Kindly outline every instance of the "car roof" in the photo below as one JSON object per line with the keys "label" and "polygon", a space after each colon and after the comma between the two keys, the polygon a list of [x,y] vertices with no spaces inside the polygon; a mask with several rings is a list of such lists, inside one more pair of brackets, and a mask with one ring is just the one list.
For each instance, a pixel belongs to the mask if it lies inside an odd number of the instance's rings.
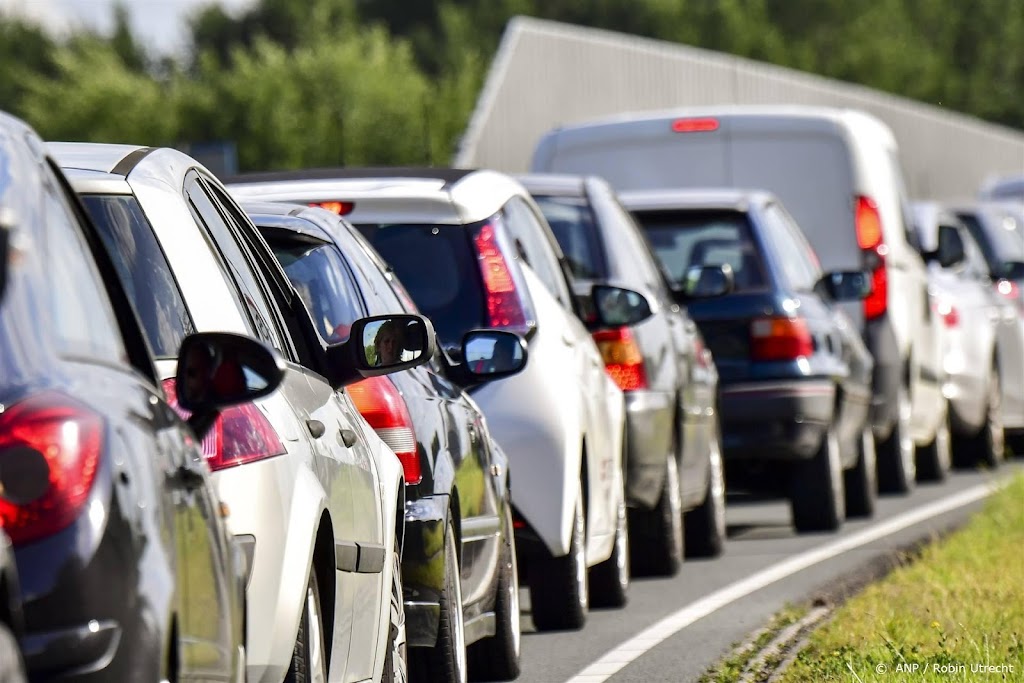
{"label": "car roof", "polygon": [[332,237],[324,222],[323,218],[336,218],[335,215],[323,209],[308,207],[296,204],[259,201],[261,202],[240,202],[240,205],[256,226],[262,229],[267,228],[277,231],[285,231],[312,238],[324,242],[333,242]]}
{"label": "car roof", "polygon": [[202,170],[208,177],[216,177],[199,162],[190,156],[174,148],[101,143],[75,142],[50,142],[46,145],[48,151],[67,174],[77,192],[103,191],[129,193],[131,188],[113,183],[114,179],[144,176],[148,182],[165,183],[179,188],[187,172],[194,169]]}
{"label": "car roof", "polygon": [[355,205],[353,212],[344,217],[353,222],[393,222],[410,221],[457,225],[477,222],[491,218],[513,196],[529,197],[529,192],[509,175],[491,170],[445,169],[431,168],[359,169],[355,168],[288,173],[261,174],[236,178],[228,185],[230,192],[241,201],[258,198],[275,201],[352,201]]}
{"label": "car roof", "polygon": [[545,173],[526,173],[513,176],[532,194],[537,194],[563,196],[583,196],[588,176],[569,174]]}
{"label": "car roof", "polygon": [[693,189],[666,189],[623,191],[619,193],[620,202],[630,211],[684,209],[691,210],[706,209],[748,211],[751,205],[763,205],[775,200],[774,195],[766,191],[723,188],[697,188]]}

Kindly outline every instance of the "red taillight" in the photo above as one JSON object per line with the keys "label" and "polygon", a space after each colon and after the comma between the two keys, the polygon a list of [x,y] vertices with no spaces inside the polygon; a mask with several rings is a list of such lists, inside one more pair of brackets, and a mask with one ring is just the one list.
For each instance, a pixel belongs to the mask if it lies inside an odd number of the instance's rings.
{"label": "red taillight", "polygon": [[27,399],[10,407],[0,415],[0,467],[4,485],[0,490],[0,524],[16,546],[56,533],[72,524],[82,511],[92,488],[99,465],[104,443],[104,419],[86,406],[68,397],[54,393],[45,393]]}
{"label": "red taillight", "polygon": [[1010,280],[1002,279],[996,283],[996,289],[998,293],[1010,301],[1017,304],[1024,314],[1024,290],[1014,282]]}
{"label": "red taillight", "polygon": [[326,201],[324,202],[313,202],[309,204],[309,206],[322,208],[338,215],[343,216],[349,214],[354,208],[354,202],[332,201]]}
{"label": "red taillight", "polygon": [[953,328],[959,325],[959,311],[948,301],[944,299],[937,300],[933,307],[936,314],[940,317],[947,328]]}
{"label": "red taillight", "polygon": [[713,118],[681,118],[672,121],[672,130],[677,133],[702,132],[711,132],[719,129],[719,121]]}
{"label": "red taillight", "polygon": [[770,361],[793,360],[812,355],[814,349],[812,339],[806,321],[800,318],[774,317],[776,318],[762,318],[753,320],[750,327],[751,347],[751,359],[759,361]]}
{"label": "red taillight", "polygon": [[485,289],[489,326],[525,333],[528,328],[525,308],[518,292],[514,276],[499,246],[494,226],[489,224],[484,224],[474,238]]}
{"label": "red taillight", "polygon": [[859,246],[865,253],[867,262],[872,274],[872,291],[863,301],[865,319],[871,320],[879,317],[887,311],[887,280],[886,257],[889,248],[885,245],[880,213],[876,203],[868,197],[856,196],[855,221],[856,238]]}
{"label": "red taillight", "polygon": [[642,354],[629,328],[620,326],[619,328],[595,331],[592,335],[605,363],[606,370],[609,375],[623,391],[643,389],[648,387]]}
{"label": "red taillight", "polygon": [[[285,454],[286,450],[275,430],[266,417],[254,403],[246,403],[223,409],[211,429],[202,440],[201,449],[210,469],[215,471]],[[177,404],[174,378],[163,380],[163,385],[168,402],[175,411],[185,420],[190,414]]]}
{"label": "red taillight", "polygon": [[354,404],[368,424],[373,427],[378,435],[397,455],[403,466],[406,484],[418,484],[422,479],[421,463],[413,423],[404,399],[390,380],[383,376],[366,378],[346,388]]}

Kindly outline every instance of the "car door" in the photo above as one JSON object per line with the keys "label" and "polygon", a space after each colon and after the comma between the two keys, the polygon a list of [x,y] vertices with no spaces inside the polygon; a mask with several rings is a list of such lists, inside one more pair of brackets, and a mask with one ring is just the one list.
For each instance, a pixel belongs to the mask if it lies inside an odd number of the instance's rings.
{"label": "car door", "polygon": [[964,364],[963,373],[974,380],[974,385],[980,388],[987,385],[1000,330],[1002,313],[994,297],[987,267],[982,254],[970,236],[968,230],[950,217],[944,216],[939,225],[938,232],[941,241],[948,235],[958,234],[963,244],[965,260],[948,270],[957,276],[955,283],[956,297],[952,303],[956,306],[959,326],[966,334],[960,335]]}
{"label": "car door", "polygon": [[[125,252],[110,248],[102,229],[94,248],[107,250],[98,261],[115,266],[107,275],[106,288],[121,288],[121,309],[118,316],[90,259],[82,257],[91,250],[76,227],[77,215],[70,192],[51,176],[46,187],[48,260],[54,282],[58,347],[64,346],[75,379],[90,401],[110,419],[110,438],[115,467],[121,468],[120,485],[115,491],[125,515],[136,523],[135,536],[141,540],[151,533],[173,538],[174,557],[153,563],[152,557],[138,559],[138,568],[171,570],[177,598],[181,673],[184,680],[230,680],[241,626],[231,620],[240,616],[233,557],[222,527],[219,509],[210,488],[207,469],[190,433],[156,386],[155,371],[133,311],[128,310],[131,290],[122,287],[129,270],[124,263]],[[176,344],[181,331],[168,330],[158,341]],[[158,520],[134,512],[152,505]],[[164,528],[146,529],[151,520]],[[116,339],[119,330],[135,332]],[[129,357],[140,367],[129,365]]]}

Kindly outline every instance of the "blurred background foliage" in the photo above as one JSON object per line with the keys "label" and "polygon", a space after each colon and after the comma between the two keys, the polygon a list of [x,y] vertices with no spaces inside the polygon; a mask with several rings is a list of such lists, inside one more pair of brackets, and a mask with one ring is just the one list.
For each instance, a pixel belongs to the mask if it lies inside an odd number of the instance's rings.
{"label": "blurred background foliage", "polygon": [[21,19],[0,14],[0,108],[24,116],[46,138],[178,146],[230,140],[237,144],[239,170],[285,169],[312,166],[386,164],[447,164],[457,146],[508,18],[522,14],[679,42],[788,66],[892,92],[1018,128],[1024,127],[1024,15],[1020,0],[906,0],[414,0],[258,0],[245,13],[231,15],[214,4],[191,15],[189,50],[173,57],[154,55],[132,35],[125,8],[115,7],[114,31],[108,36],[80,33],[58,40]]}

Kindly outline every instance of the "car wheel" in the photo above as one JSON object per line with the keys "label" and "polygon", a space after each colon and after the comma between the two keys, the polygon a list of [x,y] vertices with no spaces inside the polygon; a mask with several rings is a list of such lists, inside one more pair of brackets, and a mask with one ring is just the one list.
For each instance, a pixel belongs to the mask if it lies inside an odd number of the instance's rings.
{"label": "car wheel", "polygon": [[327,655],[325,647],[321,602],[316,573],[311,570],[290,667],[285,678],[285,683],[325,683],[327,679]]}
{"label": "car wheel", "polygon": [[581,490],[577,495],[569,552],[566,556],[541,558],[531,564],[529,570],[529,585],[534,626],[539,631],[562,630],[577,630],[584,626],[589,605],[589,592],[586,556],[586,525]]}
{"label": "car wheel", "polygon": [[468,654],[471,678],[475,680],[496,681],[510,681],[518,677],[520,670],[521,636],[518,567],[510,505],[506,507],[502,547],[501,570],[495,601],[496,629],[495,635],[477,642],[470,646]]}
{"label": "car wheel", "polygon": [[1005,457],[1006,442],[1002,418],[1001,388],[998,371],[992,367],[986,410],[986,422],[976,434],[956,439],[954,455],[958,467],[972,467],[979,463],[991,468],[998,467]]}
{"label": "car wheel", "polygon": [[683,559],[684,541],[683,515],[677,462],[673,454],[667,458],[662,492],[657,506],[652,510],[634,508],[629,510],[629,520],[631,536],[631,567],[634,575],[659,576],[672,576],[678,573]]}
{"label": "car wheel", "polygon": [[685,528],[684,532],[686,557],[716,557],[722,553],[726,534],[725,505],[725,487],[720,442],[716,434],[710,448],[709,473],[704,500],[698,507],[686,513],[684,518]]}
{"label": "car wheel", "polygon": [[624,487],[620,475],[619,499],[617,507],[615,539],[611,556],[590,570],[590,605],[594,607],[620,608],[626,605],[630,578],[630,566],[629,561],[630,547]]}
{"label": "car wheel", "polygon": [[909,493],[913,489],[916,475],[914,452],[915,448],[910,430],[912,404],[906,388],[901,383],[897,395],[897,419],[888,438],[878,444],[876,449],[877,461],[877,477],[880,492],[903,494]]}
{"label": "car wheel", "polygon": [[0,681],[7,683],[23,683],[27,680],[18,647],[17,641],[9,628],[0,622]]}
{"label": "car wheel", "polygon": [[408,683],[408,663],[407,636],[404,607],[400,551],[396,537],[392,554],[392,577],[389,606],[389,630],[382,676],[382,683]]}
{"label": "car wheel", "polygon": [[794,526],[798,532],[833,531],[839,528],[845,515],[841,464],[837,437],[834,426],[830,426],[817,452],[812,459],[797,464],[792,474],[790,499]]}
{"label": "car wheel", "polygon": [[409,655],[410,678],[445,683],[465,683],[467,679],[467,662],[461,581],[454,526],[449,522],[446,528],[445,539],[445,587],[440,597],[440,618],[436,644],[431,648],[413,648]]}
{"label": "car wheel", "polygon": [[950,408],[947,404],[945,415],[942,420],[931,443],[925,446],[916,448],[915,456],[917,481],[922,482],[940,482],[946,480],[951,464]]}
{"label": "car wheel", "polygon": [[866,426],[862,431],[858,451],[857,461],[854,467],[844,472],[844,488],[847,517],[870,517],[874,514],[877,497],[877,482],[875,440],[870,426]]}

